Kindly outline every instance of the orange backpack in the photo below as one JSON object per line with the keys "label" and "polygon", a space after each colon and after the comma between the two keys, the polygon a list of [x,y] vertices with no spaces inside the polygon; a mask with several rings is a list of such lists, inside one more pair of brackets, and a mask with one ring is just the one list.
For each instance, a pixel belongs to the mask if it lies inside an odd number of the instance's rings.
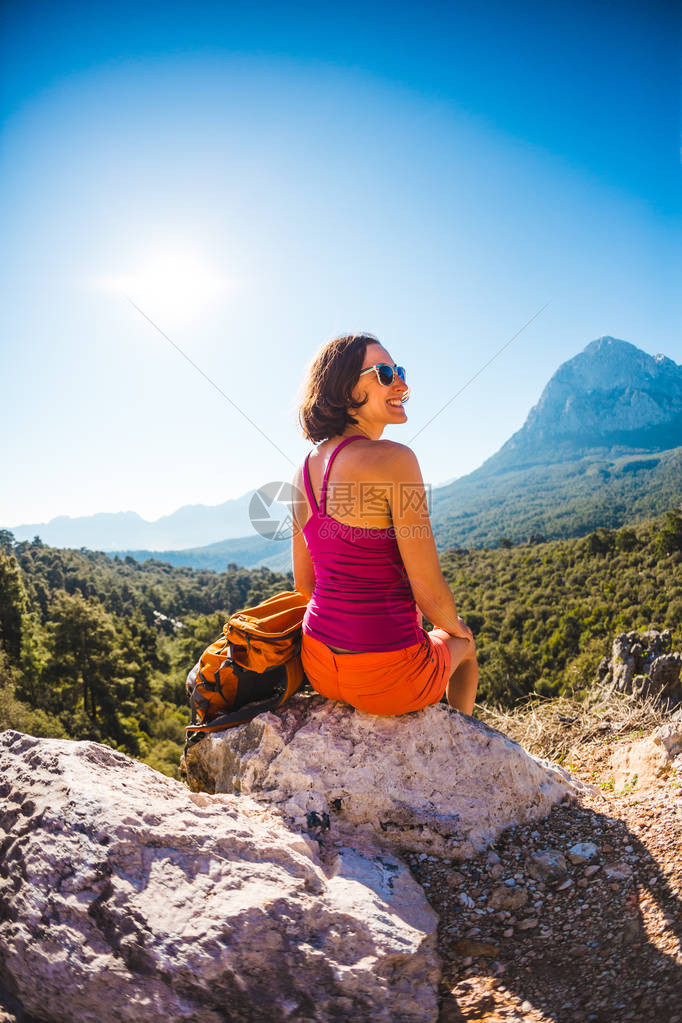
{"label": "orange backpack", "polygon": [[190,725],[185,728],[188,740],[198,738],[205,732],[223,730],[249,721],[258,714],[278,708],[300,687],[304,677],[300,654],[303,619],[308,602],[298,591],[284,591],[255,606],[233,613],[223,628],[223,634],[205,650],[187,677],[186,688],[192,713]]}

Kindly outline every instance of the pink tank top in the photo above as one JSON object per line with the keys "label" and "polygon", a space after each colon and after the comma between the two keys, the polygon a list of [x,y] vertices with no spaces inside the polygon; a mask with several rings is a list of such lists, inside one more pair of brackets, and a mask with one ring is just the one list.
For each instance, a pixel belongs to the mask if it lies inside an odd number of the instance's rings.
{"label": "pink tank top", "polygon": [[418,623],[419,614],[398,547],[393,526],[382,529],[348,525],[326,514],[326,493],[328,476],[335,457],[342,448],[360,437],[355,435],[343,439],[332,453],[325,472],[318,507],[311,484],[307,456],[302,471],[312,514],[302,530],[314,565],[316,583],[302,623],[303,631],[329,646],[360,652],[377,652],[401,649],[422,641],[425,633]]}

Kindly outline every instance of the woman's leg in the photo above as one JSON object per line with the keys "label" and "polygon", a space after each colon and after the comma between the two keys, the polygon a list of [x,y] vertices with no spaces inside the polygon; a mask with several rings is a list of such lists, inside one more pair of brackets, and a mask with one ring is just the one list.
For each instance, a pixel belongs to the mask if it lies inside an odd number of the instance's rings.
{"label": "woman's leg", "polygon": [[451,636],[442,629],[432,629],[433,632],[446,642],[451,656],[451,675],[446,690],[446,698],[451,707],[469,715],[473,713],[479,678],[479,672],[474,641]]}

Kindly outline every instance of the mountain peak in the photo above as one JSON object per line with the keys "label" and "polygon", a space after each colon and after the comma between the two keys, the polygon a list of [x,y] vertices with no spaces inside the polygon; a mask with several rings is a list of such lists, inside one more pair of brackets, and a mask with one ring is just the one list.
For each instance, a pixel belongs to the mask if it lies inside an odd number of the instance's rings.
{"label": "mountain peak", "polygon": [[652,356],[627,341],[609,336],[602,336],[592,341],[578,354],[561,365],[546,385],[537,404],[531,409],[524,425],[481,468],[484,474],[524,465],[561,461],[578,457],[596,449],[626,451],[664,450],[682,444],[682,367],[662,354]]}
{"label": "mountain peak", "polygon": [[590,342],[583,351],[587,352],[595,348],[599,348],[605,346],[622,346],[630,349],[637,350],[635,345],[630,342],[608,335],[604,335]]}
{"label": "mountain peak", "polygon": [[612,391],[620,387],[644,385],[647,378],[659,378],[662,372],[672,372],[673,378],[681,379],[682,369],[667,357],[655,358],[629,342],[609,336],[602,336],[588,344],[579,354],[562,364],[548,383],[538,403],[538,409],[548,400],[554,400],[557,389],[569,384],[576,392],[587,393],[594,391]]}
{"label": "mountain peak", "polygon": [[630,342],[607,335],[604,335],[588,343],[582,352],[573,358],[583,356],[591,358],[610,360],[619,358],[626,359],[636,359],[645,353]]}

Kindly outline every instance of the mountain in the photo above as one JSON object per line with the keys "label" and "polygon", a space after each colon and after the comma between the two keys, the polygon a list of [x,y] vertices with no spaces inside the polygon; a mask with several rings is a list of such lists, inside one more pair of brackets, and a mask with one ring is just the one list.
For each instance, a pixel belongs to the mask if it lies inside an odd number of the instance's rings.
{"label": "mountain", "polygon": [[233,539],[228,539],[207,545],[184,550],[151,551],[147,550],[126,550],[106,552],[111,556],[130,557],[137,561],[144,562],[152,559],[178,567],[188,567],[196,569],[211,569],[215,571],[224,571],[231,562],[244,568],[253,569],[266,566],[275,572],[286,573],[292,571],[291,550],[291,539],[271,539],[252,533],[252,535]]}
{"label": "mountain", "polygon": [[[682,368],[662,354],[651,356],[626,341],[605,335],[589,343],[583,351],[557,368],[522,427],[476,470],[431,491],[431,516],[437,548],[496,545],[502,537],[517,543],[539,535],[549,539],[581,536],[602,526],[614,528],[658,515],[682,503]],[[150,524],[132,512],[75,519],[60,517],[50,523],[13,528],[16,539],[31,539],[37,534],[52,546],[86,546],[141,560],[152,558],[172,564],[223,570],[231,561],[248,568],[266,566],[275,571],[291,571],[290,542],[257,536],[249,516],[253,492],[214,507],[192,504]],[[284,520],[287,509],[272,493],[254,518]]]}
{"label": "mountain", "polygon": [[605,457],[600,451],[573,460],[509,469],[496,475],[477,474],[479,470],[432,494],[431,521],[438,551],[459,547],[497,546],[501,537],[516,543],[542,539],[567,539],[583,536],[602,527],[613,529],[642,522],[676,507],[682,507],[682,450],[682,446],[664,452]]}
{"label": "mountain", "polygon": [[32,540],[37,534],[46,544],[57,547],[87,548],[109,552],[140,547],[150,551],[185,548],[235,537],[244,537],[253,532],[249,517],[249,507],[255,491],[251,490],[243,495],[214,506],[199,504],[187,505],[154,521],[147,521],[135,512],[103,513],[80,517],[59,516],[46,523],[36,523],[12,527],[11,531],[17,540]]}
{"label": "mountain", "polygon": [[561,365],[546,385],[537,404],[530,411],[523,426],[493,455],[473,472],[433,492],[431,518],[438,548],[495,544],[503,536],[517,543],[534,535],[549,539],[581,536],[601,526],[613,528],[661,514],[682,501],[682,367],[660,353],[653,357],[627,342],[607,335],[589,343],[581,353]]}
{"label": "mountain", "polygon": [[[431,518],[438,551],[454,547],[496,546],[500,539],[517,543],[531,539],[580,537],[601,527],[615,528],[659,515],[682,502],[682,368],[664,355],[650,356],[626,341],[604,336],[588,344],[578,355],[562,364],[546,385],[537,404],[530,410],[523,427],[475,471],[431,490]],[[289,545],[253,537],[231,540],[195,550],[158,554],[174,564],[221,569],[232,560],[250,569],[264,565],[276,571],[291,571]],[[137,552],[136,557],[148,557],[149,553]]]}
{"label": "mountain", "polygon": [[[548,539],[566,539],[583,536],[602,527],[613,529],[647,520],[682,504],[682,446],[648,457],[624,456],[610,460],[599,457],[508,471],[497,477],[476,477],[473,473],[446,488],[432,493],[431,518],[438,551],[454,548],[496,546],[502,536],[515,543]],[[253,535],[180,551],[119,550],[119,556],[132,556],[137,562],[153,559],[176,566],[224,571],[231,562],[248,569],[267,567],[273,571],[285,573],[292,571],[290,541],[269,539]]]}
{"label": "mountain", "polygon": [[561,365],[546,385],[537,404],[531,409],[524,424],[502,447],[467,478],[496,475],[507,469],[567,461],[600,452],[607,457],[633,452],[660,451],[682,445],[682,367],[662,354],[651,356],[628,342],[607,335],[593,341],[579,354]]}

